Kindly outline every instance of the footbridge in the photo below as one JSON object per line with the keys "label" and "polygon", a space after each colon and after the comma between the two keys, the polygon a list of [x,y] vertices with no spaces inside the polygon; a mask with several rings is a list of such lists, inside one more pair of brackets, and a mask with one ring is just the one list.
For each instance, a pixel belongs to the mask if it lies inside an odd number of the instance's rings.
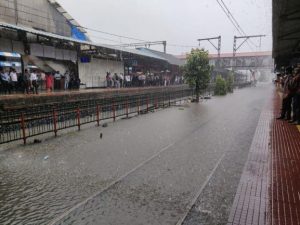
{"label": "footbridge", "polygon": [[[274,65],[274,63],[272,57],[272,52],[264,51],[260,51],[262,52],[252,52],[236,53],[235,56],[231,53],[224,53],[219,55],[217,54],[211,54],[209,55],[210,61],[210,65],[214,66],[216,68],[228,69],[241,70],[268,70],[273,69]],[[177,56],[182,60],[186,61],[186,55],[180,55],[182,56]]]}
{"label": "footbridge", "polygon": [[222,54],[219,56],[216,54],[210,54],[210,64],[216,67],[227,69],[232,68],[236,70],[266,70],[273,69],[274,65],[271,52],[246,52],[244,53],[238,53],[234,56],[233,57],[233,53],[228,53]]}

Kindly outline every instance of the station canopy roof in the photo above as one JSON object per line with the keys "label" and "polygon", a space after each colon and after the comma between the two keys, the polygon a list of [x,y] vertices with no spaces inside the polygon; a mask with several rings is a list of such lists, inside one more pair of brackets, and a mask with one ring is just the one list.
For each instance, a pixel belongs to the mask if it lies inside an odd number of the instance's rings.
{"label": "station canopy roof", "polygon": [[70,42],[81,45],[86,45],[98,48],[106,49],[111,52],[118,53],[127,54],[136,56],[140,56],[148,58],[150,58],[158,60],[167,61],[166,59],[150,52],[143,51],[136,49],[131,49],[123,47],[118,47],[110,45],[103,44],[99,44],[89,41],[84,41],[72,38],[59,35],[52,33],[47,32],[38,30],[28,27],[23,26],[19,26],[2,22],[0,22],[0,27],[12,30],[18,31],[22,31],[28,33],[29,33],[43,37],[50,38],[67,42]]}
{"label": "station canopy roof", "polygon": [[138,50],[140,50],[142,52],[146,53],[150,53],[157,56],[158,57],[162,58],[168,62],[169,64],[174,65],[180,66],[184,65],[184,61],[173,55],[158,51],[146,48],[138,48]]}
{"label": "station canopy roof", "polygon": [[275,59],[275,64],[277,64],[277,68],[279,66],[284,66],[289,64],[294,58],[299,58],[300,54],[300,0],[273,0],[273,56]]}

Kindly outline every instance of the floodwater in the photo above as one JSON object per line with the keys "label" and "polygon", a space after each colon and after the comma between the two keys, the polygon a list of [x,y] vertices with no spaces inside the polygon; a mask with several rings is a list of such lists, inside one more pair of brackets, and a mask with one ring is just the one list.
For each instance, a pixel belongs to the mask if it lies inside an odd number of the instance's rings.
{"label": "floodwater", "polygon": [[0,150],[0,224],[146,224],[226,224],[227,220],[244,164],[246,160],[262,107],[272,90],[271,85],[262,84],[255,87],[242,89],[223,97],[217,97],[199,104],[187,104],[182,107],[174,107],[125,120],[109,123],[107,127],[92,127],[45,140],[41,144],[22,146]]}

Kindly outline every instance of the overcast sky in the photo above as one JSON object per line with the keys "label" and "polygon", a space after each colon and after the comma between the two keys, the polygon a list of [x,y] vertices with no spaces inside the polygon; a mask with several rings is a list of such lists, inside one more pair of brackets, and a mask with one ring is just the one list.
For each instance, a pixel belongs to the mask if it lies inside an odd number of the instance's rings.
{"label": "overcast sky", "polygon": [[[234,27],[221,9],[216,0],[76,0],[57,0],[77,21],[80,25],[91,28],[111,33],[138,38],[139,39],[151,41],[160,41],[165,40],[170,44],[179,46],[167,46],[168,53],[179,54],[190,51],[190,48],[180,46],[198,46],[197,39],[217,36],[222,35],[222,52],[232,52],[233,44],[233,35],[240,36],[238,32]],[[271,12],[271,0],[223,0],[247,35],[266,34],[267,38],[263,38],[261,50],[271,50],[272,43]],[[107,35],[95,32],[89,31],[92,40],[99,43],[113,44],[135,42],[137,41]],[[251,48],[247,45],[241,48],[239,52],[259,50],[259,39],[254,39],[252,43],[257,44]],[[205,42],[201,45],[213,53],[217,52],[209,44]],[[162,49],[162,47],[156,47],[155,49]]]}

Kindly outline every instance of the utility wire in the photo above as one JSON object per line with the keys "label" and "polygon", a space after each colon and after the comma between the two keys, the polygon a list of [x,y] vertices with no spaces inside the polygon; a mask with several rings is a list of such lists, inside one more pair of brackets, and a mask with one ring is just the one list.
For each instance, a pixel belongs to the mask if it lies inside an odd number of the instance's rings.
{"label": "utility wire", "polygon": [[115,37],[128,39],[133,40],[145,42],[149,42],[149,41],[141,39],[130,37],[122,35],[115,34],[107,32],[92,28],[87,28],[89,27],[80,26],[84,29],[89,30],[95,32],[106,34],[111,36],[115,36]]}
{"label": "utility wire", "polygon": [[228,13],[235,23],[238,28],[241,32],[242,34],[246,36],[246,34],[237,21],[231,12],[228,8],[226,4],[225,4],[223,0],[220,0],[224,6]]}
{"label": "utility wire", "polygon": [[[247,36],[246,34],[237,21],[227,6],[223,0],[216,0],[219,5],[232,24],[239,33],[239,34],[243,36]],[[253,52],[253,49],[251,45],[250,45],[248,41],[246,41],[246,42]],[[253,45],[257,47],[253,42],[252,43]]]}

